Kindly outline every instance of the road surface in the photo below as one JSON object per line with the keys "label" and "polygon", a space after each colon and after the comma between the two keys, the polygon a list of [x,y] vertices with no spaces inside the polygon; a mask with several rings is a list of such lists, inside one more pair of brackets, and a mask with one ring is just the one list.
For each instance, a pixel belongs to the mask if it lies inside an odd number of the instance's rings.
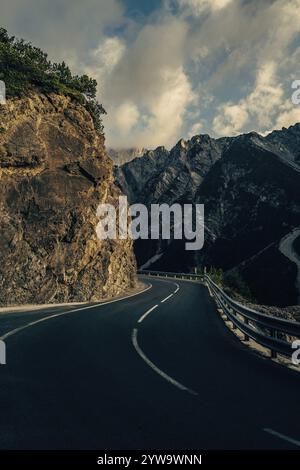
{"label": "road surface", "polygon": [[43,321],[51,312],[9,314],[0,316],[0,335],[17,330],[6,338],[7,350],[7,365],[0,366],[0,449],[93,449],[97,450],[214,449],[300,449],[299,394],[300,376],[251,352],[224,325],[205,287],[193,282],[169,280],[146,279],[153,287],[141,294],[116,302],[71,312]]}

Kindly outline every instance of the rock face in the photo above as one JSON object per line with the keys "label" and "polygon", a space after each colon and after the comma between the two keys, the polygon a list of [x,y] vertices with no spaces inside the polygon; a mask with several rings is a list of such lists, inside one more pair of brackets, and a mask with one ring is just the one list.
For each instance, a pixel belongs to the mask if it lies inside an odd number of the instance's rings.
{"label": "rock face", "polygon": [[135,284],[135,259],[130,240],[98,240],[96,233],[97,220],[96,211],[99,203],[117,203],[120,191],[114,184],[112,164],[105,151],[103,136],[95,131],[92,118],[84,107],[64,96],[35,94],[28,98],[8,101],[7,105],[0,107],[0,220],[0,305],[96,300],[116,295]]}
{"label": "rock face", "polygon": [[196,136],[187,142],[182,140],[169,152],[161,148],[138,159],[124,165],[117,170],[117,180],[119,185],[128,196],[131,202],[158,203],[200,203],[205,205],[205,224],[206,232],[204,249],[198,252],[186,252],[184,246],[185,242],[180,240],[162,241],[138,241],[135,247],[139,266],[146,264],[147,268],[173,271],[189,271],[198,265],[220,267],[229,275],[238,275],[249,287],[252,295],[258,302],[281,306],[297,304],[298,294],[295,287],[297,276],[297,266],[281,253],[279,247],[282,239],[300,225],[300,168],[297,162],[300,151],[300,124],[275,132],[266,137],[253,133],[234,138],[212,139],[208,136]]}

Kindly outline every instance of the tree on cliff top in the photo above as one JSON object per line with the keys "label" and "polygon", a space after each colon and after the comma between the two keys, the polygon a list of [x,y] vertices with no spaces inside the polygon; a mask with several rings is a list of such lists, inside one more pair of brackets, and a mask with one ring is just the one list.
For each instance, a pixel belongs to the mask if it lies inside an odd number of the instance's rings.
{"label": "tree on cliff top", "polygon": [[85,75],[79,76],[77,75],[73,76],[69,68],[64,62],[60,63],[52,63],[48,58],[47,54],[40,49],[27,42],[22,39],[18,39],[10,36],[4,28],[0,28],[0,80],[5,81],[7,97],[12,98],[16,97],[20,98],[30,94],[33,90],[38,90],[44,93],[48,93],[53,92],[66,95],[86,106],[93,117],[96,129],[103,132],[103,128],[101,116],[106,113],[103,106],[96,101],[97,85],[97,81]]}

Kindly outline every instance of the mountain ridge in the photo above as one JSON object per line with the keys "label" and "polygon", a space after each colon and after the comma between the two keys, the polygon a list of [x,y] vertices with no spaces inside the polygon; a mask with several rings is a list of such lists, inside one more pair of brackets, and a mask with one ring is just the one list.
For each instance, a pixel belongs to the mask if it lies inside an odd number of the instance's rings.
{"label": "mountain ridge", "polygon": [[[205,205],[205,217],[206,233],[204,249],[197,253],[184,252],[184,244],[177,240],[136,241],[135,248],[139,266],[146,265],[152,269],[188,271],[200,266],[212,266],[232,275],[240,276],[250,288],[252,294],[259,302],[281,306],[297,303],[298,295],[295,285],[297,273],[297,268],[279,250],[280,240],[291,231],[300,225],[300,167],[298,163],[298,141],[300,144],[300,125],[296,124],[287,129],[272,132],[265,137],[255,132],[233,137],[214,139],[207,135],[194,136],[188,142],[182,139],[169,151],[163,151],[159,148],[118,168],[115,173],[117,183],[132,203],[141,202],[149,205],[153,203],[181,204],[190,203],[200,203]],[[274,269],[278,270],[277,280],[271,275]],[[148,264],[152,258],[154,263]]]}

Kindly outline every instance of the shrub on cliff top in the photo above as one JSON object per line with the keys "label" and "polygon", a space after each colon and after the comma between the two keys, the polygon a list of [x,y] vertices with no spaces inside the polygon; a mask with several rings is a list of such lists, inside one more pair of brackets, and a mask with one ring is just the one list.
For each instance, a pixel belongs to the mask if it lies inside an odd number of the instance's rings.
{"label": "shrub on cliff top", "polygon": [[8,33],[4,28],[0,28],[0,80],[4,80],[6,87],[6,93],[8,98],[16,97],[20,98],[29,94],[34,90],[39,90],[44,93],[54,92],[68,96],[86,106],[93,117],[96,129],[99,131],[103,131],[102,121],[101,116],[106,113],[101,104],[96,101],[97,85],[97,81],[85,75],[79,76],[77,75],[73,76],[69,68],[64,62],[60,63],[52,63],[48,58],[47,54],[40,49],[25,41],[14,37],[10,37]]}

